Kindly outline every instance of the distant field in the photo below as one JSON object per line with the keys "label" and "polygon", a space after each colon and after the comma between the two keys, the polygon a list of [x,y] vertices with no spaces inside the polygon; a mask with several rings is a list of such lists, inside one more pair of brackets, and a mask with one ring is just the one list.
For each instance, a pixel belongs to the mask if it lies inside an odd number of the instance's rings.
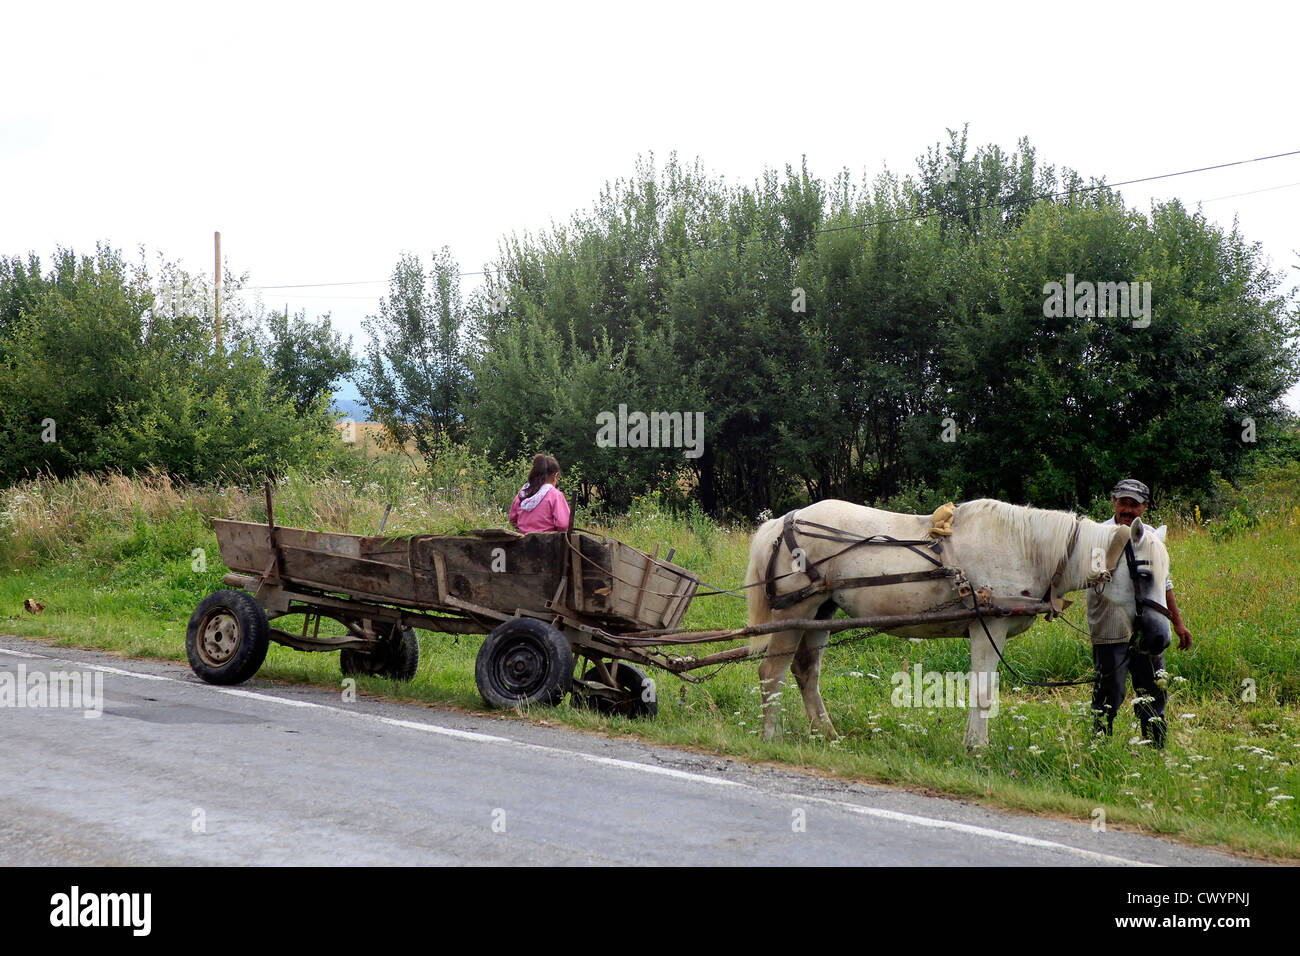
{"label": "distant field", "polygon": [[[781,700],[787,738],[778,744],[763,743],[755,664],[729,666],[698,687],[656,672],[661,712],[653,723],[601,717],[568,706],[533,711],[530,717],[754,760],[774,761],[854,778],[913,786],[1022,810],[1093,822],[1102,811],[1109,827],[1129,827],[1272,857],[1300,860],[1300,603],[1293,592],[1300,575],[1300,499],[1292,486],[1273,485],[1268,509],[1230,522],[1174,527],[1169,538],[1177,594],[1196,643],[1190,652],[1169,651],[1171,745],[1158,753],[1139,743],[1129,700],[1112,740],[1091,737],[1087,687],[1050,691],[1016,687],[1004,673],[1002,706],[986,749],[969,755],[961,747],[964,711],[892,707],[890,676],[920,664],[924,670],[961,671],[969,666],[966,641],[910,642],[881,636],[830,649],[821,679],[827,706],[844,738],[832,743],[809,733],[798,694],[789,683]],[[185,623],[199,599],[223,586],[211,516],[265,519],[257,490],[232,487],[181,487],[163,478],[108,477],[26,483],[0,492],[0,568],[0,631],[133,656],[183,660]],[[450,531],[503,524],[514,473],[496,475],[459,462],[437,475],[418,474],[389,457],[372,460],[346,480],[290,476],[277,489],[278,520],[285,525],[366,532],[376,528],[386,502],[394,502],[389,532]],[[750,529],[721,527],[699,515],[677,515],[645,500],[602,530],[642,548],[661,542],[677,548],[675,560],[711,583],[735,584],[744,576]],[[472,676],[478,639],[422,635],[420,673],[407,685],[363,678],[365,692],[471,710],[483,709]],[[1011,644],[1006,658],[1028,678],[1066,679],[1085,675],[1091,664],[1086,638],[1063,625],[1039,623]],[[274,645],[259,677],[338,687],[337,656],[297,653]],[[687,626],[734,627],[745,624],[743,601],[714,596],[694,602]],[[38,617],[21,611],[29,596],[47,605]],[[1085,627],[1081,600],[1066,618]]]}
{"label": "distant field", "polygon": [[[334,424],[344,443],[352,446],[360,453],[369,458],[377,458],[388,454],[396,450],[383,425],[373,422],[341,421]],[[416,449],[413,442],[408,442],[404,448],[409,455],[416,455]]]}

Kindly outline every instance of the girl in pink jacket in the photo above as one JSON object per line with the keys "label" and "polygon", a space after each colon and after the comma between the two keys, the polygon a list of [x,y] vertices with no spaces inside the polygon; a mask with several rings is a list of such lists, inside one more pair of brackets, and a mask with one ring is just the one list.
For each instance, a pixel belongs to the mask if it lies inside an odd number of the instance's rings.
{"label": "girl in pink jacket", "polygon": [[513,501],[509,517],[510,521],[521,533],[568,531],[571,513],[565,496],[558,490],[559,466],[555,458],[539,453],[534,459],[528,480]]}

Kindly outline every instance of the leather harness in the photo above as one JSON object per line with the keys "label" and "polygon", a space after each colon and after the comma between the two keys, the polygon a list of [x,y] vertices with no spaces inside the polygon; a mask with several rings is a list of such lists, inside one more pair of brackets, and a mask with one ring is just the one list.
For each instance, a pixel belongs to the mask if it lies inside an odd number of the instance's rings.
{"label": "leather harness", "polygon": [[[946,566],[937,555],[941,554],[941,543],[936,540],[904,540],[881,534],[861,537],[842,530],[797,518],[797,510],[785,514],[781,536],[774,539],[764,581],[766,595],[772,610],[780,610],[801,602],[812,596],[838,588],[872,587],[956,577],[960,574],[957,569]],[[931,570],[839,579],[823,577],[816,567],[857,547],[873,545],[906,547],[937,567]],[[795,533],[796,523],[801,529],[814,528],[832,532],[827,534],[804,530],[806,536],[848,543],[845,548],[795,571],[780,575],[774,574],[782,543],[793,555],[799,548]],[[799,590],[778,596],[775,581],[799,572],[810,578],[810,583]],[[935,553],[929,554],[923,548]]]}

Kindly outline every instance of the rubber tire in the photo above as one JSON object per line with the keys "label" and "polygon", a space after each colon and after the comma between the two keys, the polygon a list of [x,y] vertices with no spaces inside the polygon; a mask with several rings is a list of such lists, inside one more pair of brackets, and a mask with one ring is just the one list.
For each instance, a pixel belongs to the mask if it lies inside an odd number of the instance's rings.
{"label": "rubber tire", "polygon": [[419,644],[414,628],[403,628],[400,639],[395,648],[393,638],[387,639],[378,653],[379,660],[375,660],[375,655],[352,649],[345,649],[340,652],[340,665],[343,676],[378,676],[398,681],[410,681],[415,677],[419,662]]}
{"label": "rubber tire", "polygon": [[[186,650],[191,669],[205,682],[221,685],[239,684],[254,676],[264,661],[269,645],[269,626],[266,613],[251,595],[244,591],[222,590],[212,594],[199,603],[189,621],[186,633]],[[201,632],[215,615],[223,612],[234,619],[237,643],[227,659],[223,661],[217,661],[203,651],[200,639]]]}
{"label": "rubber tire", "polygon": [[[552,706],[561,702],[570,689],[574,664],[572,649],[567,639],[547,622],[532,618],[520,617],[501,623],[485,639],[476,658],[475,672],[476,684],[485,703],[491,708],[509,708],[532,705]],[[526,672],[521,682],[513,685],[506,669],[518,663]]]}
{"label": "rubber tire", "polygon": [[[640,669],[626,662],[614,662],[615,670],[613,676],[618,686],[629,695],[629,700],[616,702],[604,697],[588,697],[575,693],[573,700],[579,706],[591,706],[599,713],[606,715],[616,715],[634,719],[654,719],[658,713],[658,700],[645,701],[642,696],[648,678]],[[592,667],[583,676],[584,680],[599,681],[597,668]]]}

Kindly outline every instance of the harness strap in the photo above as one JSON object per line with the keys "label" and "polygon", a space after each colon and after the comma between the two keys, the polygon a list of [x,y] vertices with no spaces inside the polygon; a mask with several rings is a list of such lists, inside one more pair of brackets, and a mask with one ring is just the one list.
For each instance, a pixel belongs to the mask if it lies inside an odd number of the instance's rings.
{"label": "harness strap", "polygon": [[[805,536],[847,543],[846,547],[815,562],[807,563],[801,571],[793,571],[789,574],[802,573],[808,576],[813,584],[820,582],[822,577],[817,567],[855,548],[867,545],[905,547],[935,566],[935,572],[922,572],[928,577],[952,576],[954,572],[941,561],[942,546],[940,541],[925,539],[896,539],[888,535],[878,534],[865,537],[814,522],[797,519],[798,510],[785,514],[781,535],[774,539],[763,583],[769,603],[775,610],[789,606],[797,601],[784,602],[788,596],[776,596],[776,581],[789,575],[775,573],[782,543],[792,553],[799,547],[795,529],[796,524]],[[825,586],[813,588],[811,584],[795,594],[803,593],[805,597],[829,589]],[[830,535],[807,531],[808,527],[831,531]],[[873,578],[849,579],[858,582],[871,582]],[[834,586],[845,586],[844,580]],[[935,552],[930,555],[920,548]],[[868,583],[854,586],[873,586]]]}
{"label": "harness strap", "polygon": [[[793,524],[797,511],[787,512],[784,518],[782,532],[773,542],[772,551],[765,576],[765,591],[770,605],[777,599],[775,582],[778,578],[786,575],[775,575],[777,560],[783,542],[792,555],[798,546],[794,533]],[[820,575],[814,566],[807,567],[804,571],[813,582],[819,580]]]}
{"label": "harness strap", "polygon": [[[926,548],[938,555],[942,553],[942,541],[927,539],[897,539],[888,535],[878,534],[864,537],[827,526],[801,519],[795,519],[794,523],[801,528],[813,527],[835,532],[835,536],[817,534],[813,532],[803,532],[806,536],[851,543],[851,547],[866,545],[904,546],[937,567],[944,567],[943,562],[932,555],[925,553],[918,548]],[[841,551],[834,557],[845,552]]]}
{"label": "harness strap", "polygon": [[952,577],[956,574],[955,569],[941,568],[932,570],[876,575],[877,576],[837,579],[829,578],[814,582],[796,591],[788,593],[772,600],[770,605],[773,610],[780,610],[801,602],[816,594],[839,588],[853,588],[883,586]]}
{"label": "harness strap", "polygon": [[1159,613],[1172,621],[1172,613],[1164,606],[1148,598],[1142,596],[1139,589],[1140,580],[1139,575],[1139,566],[1151,564],[1149,560],[1137,559],[1131,540],[1125,544],[1125,557],[1133,583],[1136,609],[1139,613],[1144,607]]}

